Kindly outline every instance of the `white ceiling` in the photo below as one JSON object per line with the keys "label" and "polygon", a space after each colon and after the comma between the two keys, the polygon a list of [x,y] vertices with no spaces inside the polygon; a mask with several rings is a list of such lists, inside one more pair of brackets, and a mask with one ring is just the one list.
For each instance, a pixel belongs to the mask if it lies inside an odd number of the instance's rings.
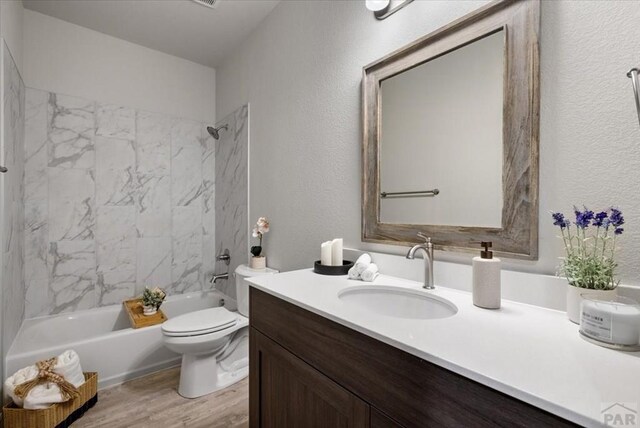
{"label": "white ceiling", "polygon": [[29,9],[150,48],[212,67],[218,66],[223,59],[246,38],[273,9],[280,0],[220,0],[214,9],[208,8],[188,0],[23,0],[24,6]]}

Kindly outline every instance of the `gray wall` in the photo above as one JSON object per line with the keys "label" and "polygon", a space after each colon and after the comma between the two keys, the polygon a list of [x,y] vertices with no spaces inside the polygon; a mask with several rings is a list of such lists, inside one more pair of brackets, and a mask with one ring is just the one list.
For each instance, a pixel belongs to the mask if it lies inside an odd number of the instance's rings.
{"label": "gray wall", "polygon": [[0,41],[1,57],[0,99],[2,100],[2,118],[0,150],[0,165],[7,167],[9,171],[0,175],[0,235],[2,262],[0,269],[0,327],[0,355],[0,375],[4,375],[3,366],[6,354],[23,320],[25,311],[24,263],[23,255],[24,223],[24,189],[23,185],[24,163],[23,149],[25,112],[25,87],[14,59],[4,41]]}
{"label": "gray wall", "polygon": [[165,288],[171,294],[202,290],[204,278],[203,268],[214,255],[210,245],[213,241],[214,145],[201,122],[28,88],[27,94],[25,199],[26,215],[26,304],[28,317],[65,312],[119,303],[142,293],[145,286]]}
{"label": "gray wall", "polygon": [[220,130],[220,139],[215,144],[215,192],[216,252],[221,255],[226,248],[230,251],[231,261],[228,267],[221,261],[212,269],[217,273],[230,272],[230,278],[219,282],[215,287],[232,298],[236,297],[235,283],[232,273],[238,265],[248,263],[248,237],[249,233],[248,216],[248,159],[249,137],[249,105],[244,105],[217,122],[217,126],[228,125],[228,131]]}
{"label": "gray wall", "polygon": [[[251,101],[251,205],[250,218],[266,215],[273,225],[264,245],[270,265],[284,270],[308,267],[319,257],[319,244],[327,239],[343,236],[347,246],[402,253],[404,248],[360,243],[361,108],[360,89],[362,66],[479,7],[483,1],[417,1],[381,23],[358,1],[287,1],[280,4],[242,46],[217,71],[217,116],[224,116],[243,103]],[[585,203],[595,209],[618,203],[627,217],[627,234],[621,239],[620,272],[625,283],[640,284],[640,199],[637,192],[640,181],[640,134],[629,80],[624,73],[638,63],[640,48],[635,34],[640,17],[640,3],[622,1],[600,2],[542,1],[541,56],[541,121],[540,260],[535,262],[508,262],[507,268],[554,274],[562,248],[549,219],[549,210],[570,211],[572,205]],[[436,257],[470,263],[470,255],[440,255]]]}

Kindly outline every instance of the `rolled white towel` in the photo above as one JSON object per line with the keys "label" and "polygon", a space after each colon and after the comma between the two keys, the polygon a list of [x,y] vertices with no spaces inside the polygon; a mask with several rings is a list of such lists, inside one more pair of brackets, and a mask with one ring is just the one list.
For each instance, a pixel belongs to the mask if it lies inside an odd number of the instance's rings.
{"label": "rolled white towel", "polygon": [[[33,379],[37,376],[39,372],[36,366],[32,365],[19,370],[13,375],[7,378],[4,384],[5,390],[17,406],[29,409],[40,409],[48,407],[52,404],[65,401],[56,383],[46,382],[31,389],[24,399],[24,401],[15,395],[15,387],[25,382]],[[79,358],[76,352],[72,350],[68,350],[59,355],[53,371],[62,376],[77,388],[85,382]]]}
{"label": "rolled white towel", "polygon": [[350,268],[348,272],[348,278],[352,280],[360,280],[361,278],[361,277],[360,273],[356,270],[355,266],[354,266]]}
{"label": "rolled white towel", "polygon": [[4,385],[4,390],[18,407],[23,407],[23,400],[15,395],[14,391],[17,386],[36,377],[39,372],[35,365],[20,369],[11,376],[6,379]]}
{"label": "rolled white towel", "polygon": [[357,259],[354,265],[356,272],[360,275],[364,272],[371,263],[372,260],[370,255],[366,253],[364,253]]}
{"label": "rolled white towel", "polygon": [[73,384],[76,388],[84,384],[85,380],[80,362],[80,359],[77,353],[73,350],[67,350],[58,356],[56,365],[54,368],[54,372],[64,377],[69,383]]}
{"label": "rolled white towel", "polygon": [[361,277],[363,281],[370,282],[374,281],[379,274],[377,265],[373,263],[372,263],[364,270],[366,271],[362,272]]}
{"label": "rolled white towel", "polygon": [[47,382],[36,386],[30,390],[24,400],[23,408],[28,409],[44,409],[50,407],[52,404],[66,401],[63,397],[59,387],[55,383]]}

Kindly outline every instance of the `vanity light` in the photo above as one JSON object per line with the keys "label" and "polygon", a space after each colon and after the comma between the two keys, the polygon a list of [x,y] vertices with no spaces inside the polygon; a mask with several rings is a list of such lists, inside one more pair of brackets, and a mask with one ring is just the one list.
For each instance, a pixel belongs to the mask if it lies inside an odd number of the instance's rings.
{"label": "vanity light", "polygon": [[384,9],[388,8],[389,4],[390,4],[390,0],[365,0],[366,7],[371,11],[376,12],[380,11]]}
{"label": "vanity light", "polygon": [[[365,4],[368,10],[373,11],[375,16],[377,20],[382,20],[386,18],[404,7],[408,4],[414,0],[365,0]],[[392,3],[395,5],[392,8]]]}

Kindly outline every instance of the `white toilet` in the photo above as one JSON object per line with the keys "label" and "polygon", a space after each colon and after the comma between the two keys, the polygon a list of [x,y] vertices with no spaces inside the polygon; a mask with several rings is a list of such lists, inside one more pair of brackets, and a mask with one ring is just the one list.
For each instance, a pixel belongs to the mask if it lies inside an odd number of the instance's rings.
{"label": "white toilet", "polygon": [[175,352],[183,355],[179,388],[179,394],[187,398],[195,398],[217,391],[243,379],[248,375],[248,333],[249,285],[245,279],[252,276],[276,273],[273,269],[255,270],[241,264],[234,272],[238,305],[238,312],[233,312],[223,307],[212,308],[189,313],[170,319],[162,324],[163,341],[166,347]]}

